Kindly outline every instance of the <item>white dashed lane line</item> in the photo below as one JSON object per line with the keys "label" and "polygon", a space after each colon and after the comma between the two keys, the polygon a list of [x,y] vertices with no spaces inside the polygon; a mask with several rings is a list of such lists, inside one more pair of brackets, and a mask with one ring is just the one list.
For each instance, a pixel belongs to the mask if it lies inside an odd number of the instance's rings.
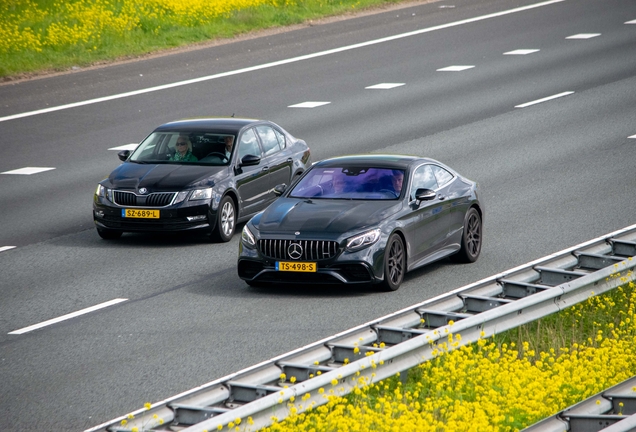
{"label": "white dashed lane line", "polygon": [[0,173],[1,174],[29,175],[43,172],[51,170],[53,170],[56,168],[48,167],[27,167],[14,170],[13,170]]}
{"label": "white dashed lane line", "polygon": [[558,98],[570,95],[574,93],[573,91],[567,91],[569,92],[565,92],[554,95],[544,98],[529,102],[515,106],[515,108],[523,108],[544,102]]}
{"label": "white dashed lane line", "polygon": [[632,135],[632,136],[627,137],[631,139],[636,139],[636,135]]}
{"label": "white dashed lane line", "polygon": [[580,33],[582,34],[578,34],[566,37],[566,39],[588,39],[600,36],[602,34],[598,33]]}
{"label": "white dashed lane line", "polygon": [[630,21],[623,23],[625,24],[636,24],[636,20],[632,20]]}
{"label": "white dashed lane line", "polygon": [[101,309],[123,302],[129,299],[117,298],[110,301],[103,303],[87,308],[52,319],[34,325],[10,332],[7,334],[13,335],[17,335],[22,334],[54,324],[60,322],[79,316]]}
{"label": "white dashed lane line", "polygon": [[0,252],[2,252],[16,248],[16,246],[4,246],[0,247]]}
{"label": "white dashed lane line", "polygon": [[364,88],[366,89],[391,89],[405,85],[405,83],[382,83],[374,85],[370,86]]}
{"label": "white dashed lane line", "polygon": [[135,143],[131,143],[131,144],[122,145],[117,147],[110,148],[107,150],[119,151],[128,150],[132,151],[136,149],[139,144]]}
{"label": "white dashed lane line", "polygon": [[504,53],[502,54],[504,55],[526,55],[538,52],[541,50],[537,49],[518,49],[516,50],[511,51]]}
{"label": "white dashed lane line", "polygon": [[325,105],[332,103],[330,102],[306,101],[308,102],[301,103],[297,104],[288,106],[290,108],[313,108]]}
{"label": "white dashed lane line", "polygon": [[444,68],[438,69],[436,71],[440,71],[445,72],[443,71],[457,72],[462,71],[476,67],[473,65],[455,65],[453,66],[449,66]]}
{"label": "white dashed lane line", "polygon": [[312,59],[388,42],[436,31],[450,28],[525,11],[562,2],[567,0],[549,0],[547,1],[467,19],[391,36],[305,55],[250,67],[192,79],[129,92],[112,95],[38,110],[0,117],[1,122],[63,110],[144,94],[207,81],[246,73]]}

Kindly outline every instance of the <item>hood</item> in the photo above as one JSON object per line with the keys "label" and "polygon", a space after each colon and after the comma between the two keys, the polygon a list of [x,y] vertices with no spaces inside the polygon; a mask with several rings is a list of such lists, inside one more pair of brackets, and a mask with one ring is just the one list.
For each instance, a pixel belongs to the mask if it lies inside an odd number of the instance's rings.
{"label": "hood", "polygon": [[147,188],[150,192],[163,191],[177,191],[189,186],[211,186],[227,173],[228,166],[220,166],[183,165],[173,164],[141,164],[128,162],[122,164],[113,171],[108,178],[112,188],[133,190],[142,187]]}
{"label": "hood", "polygon": [[335,200],[325,199],[319,200],[284,198],[279,198],[262,213],[256,222],[256,228],[263,234],[292,234],[297,231],[304,233],[324,233],[335,234],[364,229],[375,226],[401,208],[401,202],[392,200],[363,201],[347,200]]}

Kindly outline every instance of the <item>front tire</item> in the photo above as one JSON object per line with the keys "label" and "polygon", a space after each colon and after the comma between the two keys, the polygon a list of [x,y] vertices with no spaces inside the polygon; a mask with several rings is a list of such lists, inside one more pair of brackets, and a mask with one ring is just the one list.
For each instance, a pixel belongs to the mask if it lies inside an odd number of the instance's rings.
{"label": "front tire", "polygon": [[403,280],[405,273],[406,255],[404,245],[401,237],[397,234],[392,234],[387,243],[384,256],[384,279],[380,285],[383,291],[396,291],[400,286]]}
{"label": "front tire", "polygon": [[228,242],[233,237],[236,226],[236,211],[234,203],[231,197],[226,196],[220,201],[215,228],[212,234],[214,240],[217,240],[223,242]]}
{"label": "front tire", "polygon": [[482,221],[478,211],[473,207],[468,210],[465,217],[464,228],[462,235],[460,251],[450,257],[453,261],[461,263],[472,263],[476,261],[480,254],[482,242]]}

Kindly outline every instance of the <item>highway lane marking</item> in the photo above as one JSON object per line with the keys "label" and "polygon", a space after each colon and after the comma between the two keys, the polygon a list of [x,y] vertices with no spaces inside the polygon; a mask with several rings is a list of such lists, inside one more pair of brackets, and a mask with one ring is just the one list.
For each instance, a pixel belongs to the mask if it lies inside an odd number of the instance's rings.
{"label": "highway lane marking", "polygon": [[137,143],[130,143],[132,144],[121,145],[121,146],[109,148],[108,150],[119,151],[125,150],[129,150],[131,151],[137,148],[139,144]]}
{"label": "highway lane marking", "polygon": [[588,39],[600,36],[602,34],[598,33],[581,33],[583,34],[578,34],[566,37],[566,39]]}
{"label": "highway lane marking", "polygon": [[293,105],[288,106],[288,108],[313,108],[325,105],[332,103],[330,102],[329,102],[307,101],[307,102],[300,103]]}
{"label": "highway lane marking", "polygon": [[636,20],[632,20],[630,21],[623,23],[625,24],[636,24]]}
{"label": "highway lane marking", "polygon": [[457,72],[462,71],[476,67],[473,65],[455,65],[453,66],[449,66],[444,68],[438,69],[436,70],[439,71],[446,71]]}
{"label": "highway lane marking", "polygon": [[405,83],[382,83],[374,85],[365,87],[365,89],[391,89],[405,85]]}
{"label": "highway lane marking", "polygon": [[634,135],[632,136],[627,137],[631,139],[636,139],[636,135]]}
{"label": "highway lane marking", "polygon": [[554,95],[544,98],[529,102],[520,105],[516,105],[515,108],[523,108],[540,103],[558,98],[570,95],[574,93],[573,91],[569,91],[565,92]]}
{"label": "highway lane marking", "polygon": [[26,168],[22,168],[14,170],[4,172],[0,173],[0,174],[21,175],[30,175],[47,171],[52,170],[56,169],[55,168],[49,167],[24,167]]}
{"label": "highway lane marking", "polygon": [[93,99],[62,105],[6,116],[0,118],[0,122],[32,116],[79,107],[158,91],[169,89],[215,79],[236,75],[320,57],[392,41],[467,24],[525,11],[566,1],[567,0],[550,0],[547,1],[503,11],[462,20],[378,39],[319,52],[259,65],[212,75],[172,83]]}
{"label": "highway lane marking", "polygon": [[4,247],[0,247],[0,252],[2,252],[16,248],[16,246],[2,246]]}
{"label": "highway lane marking", "polygon": [[541,51],[538,49],[519,49],[515,50],[503,53],[503,55],[526,55],[538,52]]}
{"label": "highway lane marking", "polygon": [[129,299],[117,298],[104,303],[103,303],[87,308],[52,319],[14,331],[7,333],[10,335],[17,335],[26,333],[44,327],[82,315],[88,313],[111,306],[128,300]]}

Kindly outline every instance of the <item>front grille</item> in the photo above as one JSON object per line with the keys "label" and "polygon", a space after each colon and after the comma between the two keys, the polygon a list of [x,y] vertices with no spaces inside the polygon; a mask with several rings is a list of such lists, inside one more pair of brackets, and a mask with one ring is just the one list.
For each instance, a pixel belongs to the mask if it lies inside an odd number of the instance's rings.
{"label": "front grille", "polygon": [[[325,260],[334,257],[338,251],[338,244],[334,241],[310,240],[283,240],[263,239],[258,242],[259,251],[266,257],[278,260],[311,261],[316,261]],[[298,244],[302,250],[299,256],[289,256],[289,249],[292,244]]]}
{"label": "front grille", "polygon": [[162,207],[170,205],[176,194],[176,192],[164,192],[152,193],[148,195],[138,195],[132,192],[114,191],[113,193],[114,203],[118,205],[125,206],[150,207]]}

